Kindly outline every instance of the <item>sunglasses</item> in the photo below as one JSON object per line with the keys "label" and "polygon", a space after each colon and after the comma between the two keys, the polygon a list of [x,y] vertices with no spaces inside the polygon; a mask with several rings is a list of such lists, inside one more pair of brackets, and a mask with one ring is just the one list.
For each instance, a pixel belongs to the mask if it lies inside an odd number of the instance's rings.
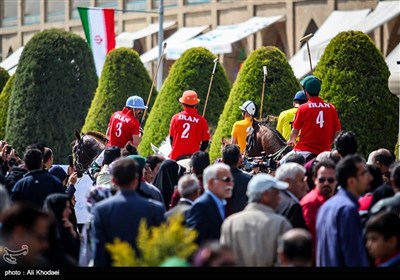
{"label": "sunglasses", "polygon": [[227,183],[233,182],[233,178],[228,176],[225,176],[221,178],[214,178],[217,180]]}
{"label": "sunglasses", "polygon": [[335,178],[333,177],[329,177],[327,178],[323,177],[319,177],[318,179],[319,183],[325,183],[323,182],[328,181],[328,183],[333,183],[335,182]]}

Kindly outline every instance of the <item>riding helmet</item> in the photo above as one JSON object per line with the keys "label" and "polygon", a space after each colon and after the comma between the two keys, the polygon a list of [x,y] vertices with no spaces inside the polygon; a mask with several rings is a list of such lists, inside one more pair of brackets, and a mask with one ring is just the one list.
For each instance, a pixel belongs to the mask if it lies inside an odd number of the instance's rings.
{"label": "riding helmet", "polygon": [[188,90],[184,92],[181,98],[179,98],[179,102],[183,104],[189,105],[191,106],[196,105],[199,103],[200,99],[199,100],[197,94],[195,91],[191,90]]}
{"label": "riding helmet", "polygon": [[257,106],[253,101],[249,100],[247,100],[240,106],[238,107],[243,111],[245,111],[252,116],[255,116],[257,114],[257,110],[258,110]]}
{"label": "riding helmet", "polygon": [[147,105],[146,107],[143,100],[140,96],[130,96],[127,100],[125,106],[130,108],[139,109],[147,109]]}
{"label": "riding helmet", "polygon": [[311,96],[317,96],[319,93],[321,89],[321,82],[317,77],[313,75],[308,75],[310,76],[305,77],[300,83],[304,90],[308,92]]}

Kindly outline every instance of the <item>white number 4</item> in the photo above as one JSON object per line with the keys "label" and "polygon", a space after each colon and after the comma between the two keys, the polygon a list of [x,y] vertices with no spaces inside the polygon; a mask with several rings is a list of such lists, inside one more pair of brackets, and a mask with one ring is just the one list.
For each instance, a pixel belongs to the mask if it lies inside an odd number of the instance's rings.
{"label": "white number 4", "polygon": [[324,111],[320,111],[318,114],[317,118],[316,119],[316,124],[319,124],[320,128],[322,128],[324,123],[323,112]]}

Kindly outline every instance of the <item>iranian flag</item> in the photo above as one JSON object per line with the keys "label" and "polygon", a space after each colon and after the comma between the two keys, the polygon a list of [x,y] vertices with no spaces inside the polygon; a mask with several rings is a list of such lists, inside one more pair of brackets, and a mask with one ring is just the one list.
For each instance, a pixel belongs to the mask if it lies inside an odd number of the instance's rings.
{"label": "iranian flag", "polygon": [[92,51],[96,68],[97,75],[100,77],[105,60],[107,55],[111,50],[115,48],[114,13],[113,9],[90,8],[84,7],[78,7],[78,9],[84,30],[87,41]]}

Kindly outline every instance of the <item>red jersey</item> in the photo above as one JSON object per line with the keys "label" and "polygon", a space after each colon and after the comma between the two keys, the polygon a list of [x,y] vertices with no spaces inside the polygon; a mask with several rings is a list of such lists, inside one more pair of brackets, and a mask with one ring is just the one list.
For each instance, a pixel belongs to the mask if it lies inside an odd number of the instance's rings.
{"label": "red jersey", "polygon": [[341,130],[341,126],[336,109],[332,104],[326,102],[319,97],[310,97],[307,103],[300,105],[295,116],[293,123],[293,128],[301,131],[299,138],[299,142],[295,145],[295,151],[307,151],[314,154],[318,154],[324,151],[330,151],[334,136],[336,132]]}
{"label": "red jersey", "polygon": [[133,135],[139,135],[139,131],[140,127],[139,121],[135,118],[130,108],[125,108],[121,111],[118,111],[113,114],[110,119],[108,126],[109,135],[109,140],[106,146],[117,146],[121,149],[125,147],[126,143],[129,141],[133,142]]}
{"label": "red jersey", "polygon": [[173,116],[170,123],[169,135],[173,138],[173,142],[171,143],[172,149],[169,157],[174,160],[180,156],[185,155],[190,155],[197,151],[201,150],[200,149],[201,142],[210,140],[210,135],[206,119],[199,115],[196,108],[185,107],[183,111]]}

